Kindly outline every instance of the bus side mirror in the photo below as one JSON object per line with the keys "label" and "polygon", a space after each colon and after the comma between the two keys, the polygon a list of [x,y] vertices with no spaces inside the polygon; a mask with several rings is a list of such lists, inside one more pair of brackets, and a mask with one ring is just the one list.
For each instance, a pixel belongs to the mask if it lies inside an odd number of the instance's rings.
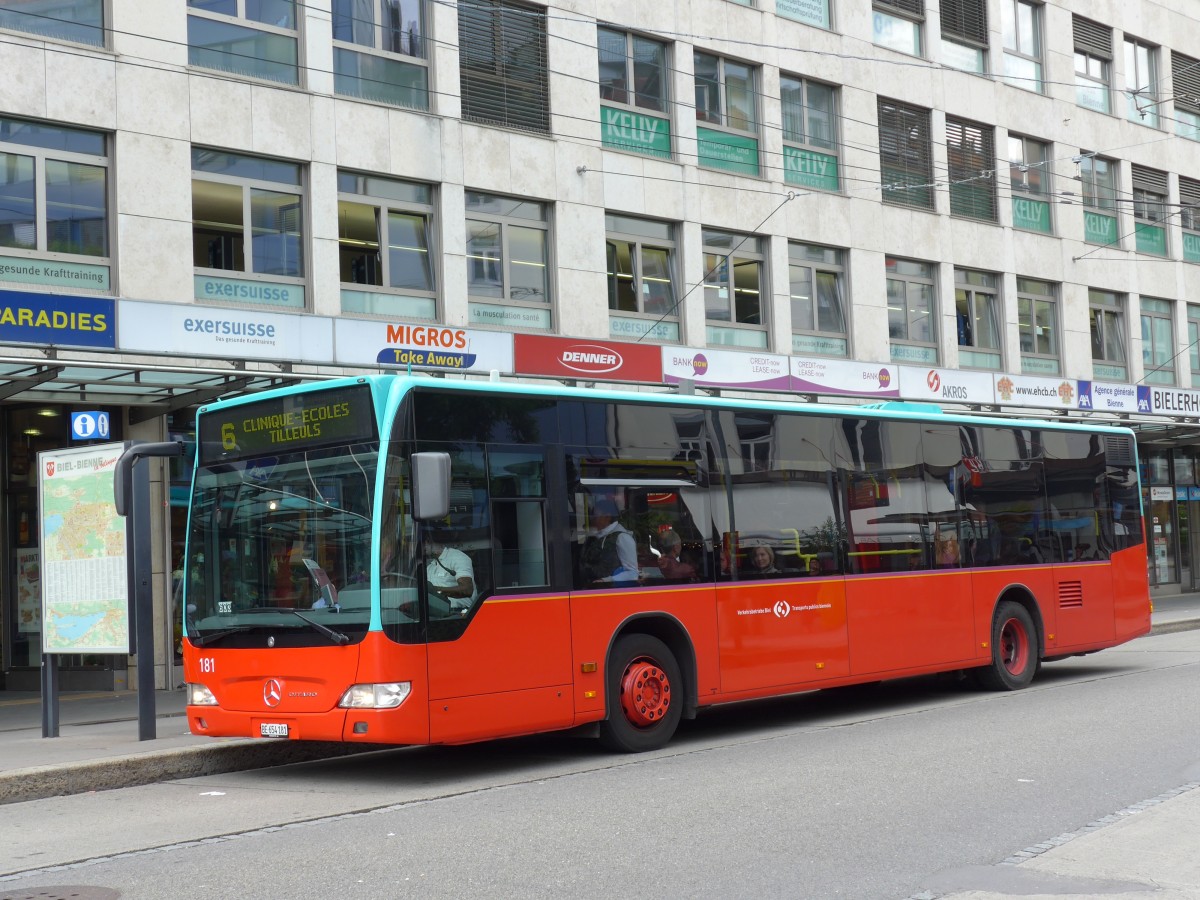
{"label": "bus side mirror", "polygon": [[451,477],[451,463],[449,454],[444,452],[421,452],[413,454],[411,458],[413,518],[418,521],[427,521],[443,518],[449,513],[449,500]]}

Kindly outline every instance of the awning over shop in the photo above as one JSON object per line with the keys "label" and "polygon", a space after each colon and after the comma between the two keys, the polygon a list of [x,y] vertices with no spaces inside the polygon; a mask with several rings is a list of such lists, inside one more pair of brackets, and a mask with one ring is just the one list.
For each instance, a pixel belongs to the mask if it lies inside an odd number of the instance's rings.
{"label": "awning over shop", "polygon": [[246,369],[244,363],[216,363],[211,367],[184,367],[152,362],[134,364],[129,362],[0,357],[0,400],[35,403],[94,404],[130,406],[130,422],[140,422],[178,410],[204,403],[229,394],[254,392],[301,381],[328,378],[332,375],[285,370],[263,371]]}

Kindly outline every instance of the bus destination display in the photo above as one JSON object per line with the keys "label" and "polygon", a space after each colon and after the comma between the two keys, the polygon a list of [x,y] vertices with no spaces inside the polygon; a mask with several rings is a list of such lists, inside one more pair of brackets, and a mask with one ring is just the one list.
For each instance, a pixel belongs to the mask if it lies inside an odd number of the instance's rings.
{"label": "bus destination display", "polygon": [[288,395],[274,399],[219,410],[200,415],[201,462],[211,462],[332,444],[376,441],[376,427],[372,397],[367,386],[357,387]]}

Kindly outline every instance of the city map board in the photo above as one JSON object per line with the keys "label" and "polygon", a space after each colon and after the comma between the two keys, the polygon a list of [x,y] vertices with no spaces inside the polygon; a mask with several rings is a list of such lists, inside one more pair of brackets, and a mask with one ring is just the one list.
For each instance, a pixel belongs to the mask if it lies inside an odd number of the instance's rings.
{"label": "city map board", "polygon": [[41,533],[42,641],[45,654],[84,653],[128,654],[130,649],[125,519],[115,513],[114,478],[117,460],[125,448],[121,443],[39,452],[38,467]]}

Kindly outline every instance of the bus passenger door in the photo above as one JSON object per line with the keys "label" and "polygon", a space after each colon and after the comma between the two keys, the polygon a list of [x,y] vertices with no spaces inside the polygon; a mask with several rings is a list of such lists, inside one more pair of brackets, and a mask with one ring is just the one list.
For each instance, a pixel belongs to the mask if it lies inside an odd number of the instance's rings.
{"label": "bus passenger door", "polygon": [[843,575],[842,524],[835,502],[837,477],[830,463],[836,458],[837,422],[835,418],[750,411],[723,411],[713,415],[713,428],[724,469],[711,490],[714,527],[720,539],[717,602],[722,694],[736,694],[793,686],[800,688],[848,674],[845,583]]}
{"label": "bus passenger door", "polygon": [[458,444],[452,455],[452,507],[449,519],[462,549],[473,561],[476,598],[460,609],[439,602],[435,593],[429,597],[429,692],[431,741],[450,743],[564,728],[573,725],[570,607],[567,593],[551,589],[547,528],[545,451],[542,447]]}

